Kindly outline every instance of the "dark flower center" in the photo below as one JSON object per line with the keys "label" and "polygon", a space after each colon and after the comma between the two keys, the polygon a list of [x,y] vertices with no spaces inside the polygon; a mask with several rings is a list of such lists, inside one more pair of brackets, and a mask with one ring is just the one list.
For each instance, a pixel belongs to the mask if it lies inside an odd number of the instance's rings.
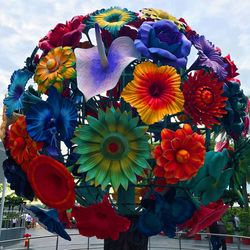
{"label": "dark flower center", "polygon": [[149,92],[150,96],[157,98],[161,95],[164,89],[162,85],[158,83],[153,83],[149,88]]}
{"label": "dark flower center", "polygon": [[108,146],[109,151],[112,153],[116,153],[119,149],[119,145],[117,143],[111,142]]}
{"label": "dark flower center", "polygon": [[119,14],[112,14],[108,16],[104,19],[108,22],[111,23],[117,22],[121,20],[121,15]]}

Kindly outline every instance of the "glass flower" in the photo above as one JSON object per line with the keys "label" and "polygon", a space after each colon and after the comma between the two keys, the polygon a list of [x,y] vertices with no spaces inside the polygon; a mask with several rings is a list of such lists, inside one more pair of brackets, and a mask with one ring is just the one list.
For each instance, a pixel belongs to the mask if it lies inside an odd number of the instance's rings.
{"label": "glass flower", "polygon": [[203,70],[198,70],[193,75],[189,73],[188,79],[184,82],[183,87],[183,92],[185,100],[184,107],[185,112],[190,115],[196,124],[204,124],[207,128],[211,128],[213,125],[221,123],[220,118],[222,118],[227,112],[225,108],[226,104],[227,98],[224,94],[224,90],[223,87],[224,83],[219,81],[217,77],[213,74],[206,72]]}
{"label": "glass flower", "polygon": [[86,181],[93,180],[96,186],[101,185],[103,189],[111,182],[113,188],[117,190],[120,185],[127,189],[129,181],[135,184],[137,181],[136,175],[140,176],[144,176],[144,169],[149,167],[147,160],[150,156],[150,150],[148,142],[149,137],[146,133],[148,127],[144,126],[137,126],[138,118],[132,118],[131,113],[123,112],[122,114],[119,109],[110,108],[106,112],[106,113],[101,110],[98,111],[98,119],[90,116],[87,117],[88,125],[81,126],[76,128],[75,137],[72,141],[77,144],[75,152],[81,155],[77,163],[80,164],[78,172],[87,172]]}
{"label": "glass flower", "polygon": [[86,102],[92,97],[98,94],[101,94],[115,87],[122,73],[127,66],[133,61],[140,58],[139,52],[137,51],[131,38],[125,36],[115,39],[112,43],[108,51],[107,56],[101,37],[100,30],[98,25],[96,25],[95,28],[96,39],[97,43],[97,47],[86,49],[81,49],[79,48],[75,49],[77,77],[78,87],[84,95]]}
{"label": "glass flower", "polygon": [[220,52],[210,41],[206,40],[204,36],[202,36],[196,35],[191,38],[193,44],[198,51],[199,56],[196,62],[198,67],[199,66],[204,66],[213,70],[219,78],[221,80],[225,80],[228,74],[226,69],[227,65],[224,61],[224,58],[222,57]]}
{"label": "glass flower", "polygon": [[[205,142],[203,136],[193,132],[191,126],[187,124],[184,124],[183,128],[175,131],[170,130],[166,128],[162,130],[161,135],[161,144],[155,149],[154,154],[156,161],[157,166],[154,169],[154,174],[159,177],[165,177],[168,183],[174,184],[180,181],[188,180],[195,176],[198,171],[204,162],[206,149],[205,148]],[[162,152],[159,154],[159,150]]]}
{"label": "glass flower", "polygon": [[17,163],[19,165],[22,167],[23,171],[27,172],[28,167],[31,160],[38,155],[38,151],[43,148],[43,143],[39,143],[35,141],[33,141],[31,137],[28,134],[26,128],[26,120],[24,116],[20,116],[12,126],[10,127],[8,141],[9,145],[10,153],[13,158]]}
{"label": "glass flower", "polygon": [[74,206],[72,209],[72,215],[76,220],[77,227],[81,235],[89,237],[95,236],[100,239],[106,239],[110,238],[113,240],[118,240],[120,232],[127,232],[130,226],[130,221],[125,217],[118,215],[112,207],[108,200],[108,196],[105,196],[102,202],[92,205],[88,207],[78,207]]}
{"label": "glass flower", "polygon": [[40,141],[46,142],[49,146],[57,147],[58,139],[64,141],[66,145],[70,144],[70,141],[73,135],[74,130],[77,124],[77,110],[75,105],[68,99],[63,98],[54,87],[50,87],[48,94],[48,99],[45,101],[41,100],[41,101],[31,106],[26,115],[27,131],[31,137],[36,141]]}
{"label": "glass flower", "polygon": [[149,62],[143,62],[135,67],[134,74],[133,72],[134,79],[126,85],[121,94],[121,97],[132,106],[136,108],[143,122],[147,124],[152,124],[159,121],[163,119],[165,115],[174,114],[183,110],[183,106],[184,100],[183,95],[180,89],[181,80],[179,75],[176,71],[176,69],[170,66],[162,66],[158,67],[156,64]]}
{"label": "glass flower", "polygon": [[31,214],[33,218],[36,218],[38,223],[44,228],[50,232],[58,235],[66,240],[71,240],[70,236],[68,234],[65,230],[63,224],[60,222],[57,210],[53,209],[46,209],[40,208],[32,205],[30,206],[24,206],[24,210]]}
{"label": "glass flower", "polygon": [[33,200],[34,196],[35,196],[27,177],[25,173],[12,157],[9,156],[6,160],[3,161],[3,165],[2,165],[4,173],[4,175],[10,185],[10,188],[15,191],[15,194],[19,196],[23,197],[31,201]]}
{"label": "glass flower", "polygon": [[27,172],[29,180],[34,191],[36,195],[43,203],[49,207],[58,209],[59,210],[65,210],[73,207],[75,200],[74,184],[74,180],[72,176],[64,165],[50,157],[44,155],[40,155],[33,159],[30,163],[29,168]]}
{"label": "glass flower", "polygon": [[9,86],[8,87],[8,95],[4,100],[3,102],[6,106],[6,113],[9,118],[12,115],[13,111],[20,110],[23,108],[22,100],[25,87],[29,79],[32,77],[33,73],[25,69],[21,70],[18,70],[13,73],[10,80],[11,82]]}
{"label": "glass flower", "polygon": [[58,47],[53,49],[45,56],[40,60],[37,66],[35,71],[34,80],[38,85],[38,91],[44,93],[45,93],[50,86],[55,86],[60,93],[63,89],[63,84],[64,80],[68,79],[72,79],[76,78],[76,72],[74,68],[75,64],[75,56],[73,51],[71,47]]}
{"label": "glass flower", "polygon": [[136,13],[129,11],[126,8],[112,7],[111,8],[98,10],[93,13],[89,16],[89,18],[86,23],[87,27],[89,28],[93,27],[96,22],[100,27],[101,28],[106,30],[110,32],[111,34],[116,35],[122,26],[136,19],[137,17]]}

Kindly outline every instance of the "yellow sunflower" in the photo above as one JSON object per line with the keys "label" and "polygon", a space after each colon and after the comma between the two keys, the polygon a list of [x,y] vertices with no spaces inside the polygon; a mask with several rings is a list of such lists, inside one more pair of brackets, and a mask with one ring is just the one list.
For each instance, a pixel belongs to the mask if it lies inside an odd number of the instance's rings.
{"label": "yellow sunflower", "polygon": [[76,78],[76,72],[74,68],[76,59],[73,50],[69,47],[58,47],[53,49],[44,57],[40,60],[37,66],[35,71],[34,80],[38,85],[38,91],[43,93],[46,92],[48,88],[52,85],[60,92],[63,90],[63,84],[64,80],[68,79],[72,79]]}

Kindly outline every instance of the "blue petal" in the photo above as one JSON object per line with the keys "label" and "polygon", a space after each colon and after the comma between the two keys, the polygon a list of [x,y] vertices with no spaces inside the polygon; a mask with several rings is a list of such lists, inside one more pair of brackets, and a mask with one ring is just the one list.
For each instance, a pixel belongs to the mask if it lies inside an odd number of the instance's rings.
{"label": "blue petal", "polygon": [[67,240],[71,241],[71,239],[67,232],[65,231],[64,227],[60,221],[59,220],[57,211],[54,209],[45,210],[47,209],[41,209],[33,205],[29,207],[24,207],[32,216],[38,219],[38,223],[43,227],[49,231],[49,232],[57,234],[63,238]]}

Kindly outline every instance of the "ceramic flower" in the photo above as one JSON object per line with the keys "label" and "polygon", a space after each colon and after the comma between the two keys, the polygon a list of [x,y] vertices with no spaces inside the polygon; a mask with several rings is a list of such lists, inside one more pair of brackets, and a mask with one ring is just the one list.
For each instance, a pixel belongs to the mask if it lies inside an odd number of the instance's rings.
{"label": "ceramic flower", "polygon": [[133,73],[134,79],[126,85],[121,94],[121,97],[132,106],[136,108],[143,122],[147,124],[152,124],[159,121],[163,119],[165,115],[172,114],[182,111],[183,107],[183,95],[180,89],[181,79],[180,81],[180,76],[176,71],[176,69],[170,66],[162,66],[158,67],[156,64],[149,62],[144,62],[137,65]]}
{"label": "ceramic flower", "polygon": [[143,176],[144,172],[143,170],[149,167],[147,161],[150,155],[150,150],[148,142],[147,130],[147,126],[137,126],[138,118],[132,118],[131,113],[122,112],[118,109],[111,108],[105,112],[99,110],[98,115],[98,119],[90,116],[87,117],[88,124],[76,128],[75,137],[73,141],[77,146],[75,150],[76,153],[80,154],[80,159],[76,162],[80,165],[79,172],[87,172],[86,181],[93,180],[96,186],[101,185],[104,189],[110,182],[116,191],[121,184],[126,190],[128,187],[128,183],[131,182],[135,184],[137,181],[136,175]]}
{"label": "ceramic flower", "polygon": [[[74,180],[72,176],[63,164],[57,161],[50,157],[44,155],[40,155],[33,159],[30,164],[29,168],[27,172],[29,180],[34,191],[36,196],[46,205],[51,208],[55,208],[59,210],[65,210],[73,207],[75,200],[74,184]],[[60,190],[60,192],[57,191]]]}
{"label": "ceramic flower", "polygon": [[33,105],[28,111],[26,115],[27,131],[30,137],[34,140],[40,142],[44,142],[49,145],[56,148],[58,144],[58,140],[62,140],[69,146],[75,128],[77,124],[77,110],[75,105],[68,99],[63,98],[54,87],[50,87],[48,94],[48,99],[45,101],[42,100]]}
{"label": "ceramic flower", "polygon": [[107,196],[106,195],[102,202],[92,205],[88,207],[78,207],[74,206],[72,210],[72,216],[76,218],[77,227],[81,235],[89,237],[95,236],[100,239],[105,239],[110,238],[113,240],[117,240],[121,232],[125,232],[129,229],[130,225],[130,221],[125,217],[123,217],[117,214],[110,204]]}
{"label": "ceramic flower", "polygon": [[91,14],[87,20],[86,19],[86,24],[88,28],[94,27],[95,22],[96,23],[101,27],[99,28],[104,29],[110,32],[111,34],[116,35],[120,29],[122,27],[126,24],[136,19],[136,13],[135,13],[124,8],[123,9],[118,7],[110,7],[112,8],[98,10]]}
{"label": "ceramic flower", "polygon": [[12,116],[13,111],[18,111],[22,109],[23,107],[22,101],[23,97],[23,94],[25,90],[25,87],[29,79],[32,77],[33,73],[25,69],[21,70],[18,70],[13,73],[10,80],[11,82],[9,86],[8,87],[8,94],[3,101],[6,106],[6,113],[8,117]]}
{"label": "ceramic flower", "polygon": [[123,36],[118,38],[113,41],[109,49],[107,56],[105,50],[103,43],[101,39],[100,30],[98,24],[95,27],[97,46],[89,49],[75,49],[77,77],[78,87],[84,95],[86,101],[95,95],[104,93],[108,90],[114,88],[118,81],[124,69],[133,61],[140,58],[139,52],[135,49],[132,39],[128,37]]}
{"label": "ceramic flower", "polygon": [[34,80],[38,85],[38,91],[44,93],[47,91],[50,86],[54,86],[59,92],[62,92],[64,84],[64,80],[76,78],[76,72],[74,68],[75,64],[75,56],[72,48],[68,47],[58,47],[51,50],[46,56],[42,57],[37,66],[35,71]]}
{"label": "ceramic flower", "polygon": [[13,158],[17,163],[19,165],[20,165],[24,172],[27,172],[28,167],[31,160],[38,155],[39,150],[41,150],[43,146],[43,143],[39,143],[33,140],[32,139],[28,134],[26,128],[26,120],[24,116],[20,116],[14,124],[10,127],[8,139],[10,153]]}
{"label": "ceramic flower", "polygon": [[136,47],[144,57],[154,60],[156,62],[160,61],[161,63],[169,65],[175,67],[176,69],[185,68],[187,63],[187,56],[189,55],[191,47],[191,43],[172,21],[166,20],[161,20],[156,22],[144,22],[141,26],[138,31],[138,38],[134,42]]}
{"label": "ceramic flower", "polygon": [[224,94],[224,88],[223,90],[224,83],[219,81],[216,76],[203,70],[199,70],[193,74],[189,74],[188,79],[184,82],[183,87],[183,92],[185,100],[184,107],[185,112],[191,117],[196,124],[202,124],[209,128],[216,124],[221,124],[221,118],[227,113],[226,106],[227,97]]}
{"label": "ceramic flower", "polygon": [[224,57],[224,61],[228,64],[227,65],[226,69],[228,74],[227,75],[227,79],[225,80],[229,81],[232,80],[237,76],[240,74],[237,72],[238,69],[235,64],[233,60],[232,61],[229,53],[228,55]]}
{"label": "ceramic flower", "polygon": [[82,22],[84,18],[83,16],[74,16],[70,21],[66,21],[66,24],[58,23],[53,29],[49,31],[47,35],[39,41],[39,48],[46,52],[48,52],[52,49],[60,46],[64,47],[67,46],[74,47],[78,46],[85,26]]}
{"label": "ceramic flower", "polygon": [[204,162],[206,149],[205,148],[205,142],[203,136],[196,133],[192,131],[192,129],[189,124],[184,124],[183,128],[176,131],[174,131],[167,129],[163,129],[161,133],[161,144],[157,146],[154,152],[154,156],[156,160],[156,166],[154,169],[154,174],[159,177],[165,177],[168,183],[176,183],[180,181],[188,180],[195,176],[198,171]]}
{"label": "ceramic flower", "polygon": [[31,201],[32,201],[34,197],[34,193],[29,182],[26,174],[11,156],[10,156],[5,160],[3,161],[3,165],[2,165],[4,173],[4,175],[10,185],[10,188],[15,191],[15,194],[19,196],[23,197]]}
{"label": "ceramic flower", "polygon": [[222,57],[220,52],[210,41],[206,40],[204,36],[194,35],[196,36],[192,36],[192,42],[195,47],[198,51],[199,56],[196,62],[198,66],[204,66],[213,70],[217,75],[221,81],[225,80],[226,76],[227,78],[227,73],[226,69],[227,65]]}

